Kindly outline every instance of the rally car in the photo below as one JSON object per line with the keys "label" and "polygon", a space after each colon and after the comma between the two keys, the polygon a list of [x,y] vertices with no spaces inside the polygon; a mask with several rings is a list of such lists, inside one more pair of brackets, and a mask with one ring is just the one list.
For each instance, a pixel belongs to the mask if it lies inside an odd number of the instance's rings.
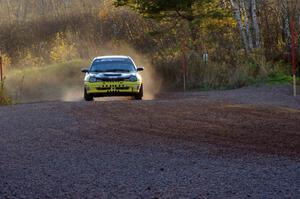
{"label": "rally car", "polygon": [[134,62],[133,59],[127,56],[103,56],[94,58],[91,65],[88,69],[82,69],[82,72],[86,74],[84,80],[84,99],[87,101],[93,101],[94,97],[115,96],[133,96],[135,99],[140,100],[143,98],[143,83],[141,75],[137,72],[143,71],[145,69],[142,67],[137,67]]}

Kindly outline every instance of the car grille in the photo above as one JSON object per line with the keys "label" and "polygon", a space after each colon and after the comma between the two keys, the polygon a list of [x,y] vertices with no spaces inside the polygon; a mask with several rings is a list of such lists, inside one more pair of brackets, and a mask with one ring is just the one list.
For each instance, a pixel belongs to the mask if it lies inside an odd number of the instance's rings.
{"label": "car grille", "polygon": [[102,81],[107,82],[118,82],[127,80],[124,78],[119,77],[121,78],[97,78],[97,81],[100,82]]}

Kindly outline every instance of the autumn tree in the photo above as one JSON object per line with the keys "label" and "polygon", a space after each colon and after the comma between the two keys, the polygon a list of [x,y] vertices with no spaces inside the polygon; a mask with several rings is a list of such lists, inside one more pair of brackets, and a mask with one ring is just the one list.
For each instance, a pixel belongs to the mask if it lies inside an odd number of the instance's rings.
{"label": "autumn tree", "polygon": [[179,20],[183,20],[187,22],[189,27],[191,43],[193,48],[197,50],[197,40],[199,36],[199,24],[208,17],[219,18],[223,17],[227,14],[226,10],[221,9],[218,5],[212,9],[212,5],[216,4],[220,4],[224,1],[208,0],[172,0],[168,1],[162,0],[116,0],[116,6],[129,6],[134,10],[138,12],[145,17],[160,20],[167,20],[169,19],[176,23]]}
{"label": "autumn tree", "polygon": [[261,36],[259,24],[259,20],[257,14],[257,4],[256,0],[230,0],[232,6],[233,14],[237,22],[237,23],[244,46],[244,48],[247,54],[253,50],[253,48],[261,48]]}

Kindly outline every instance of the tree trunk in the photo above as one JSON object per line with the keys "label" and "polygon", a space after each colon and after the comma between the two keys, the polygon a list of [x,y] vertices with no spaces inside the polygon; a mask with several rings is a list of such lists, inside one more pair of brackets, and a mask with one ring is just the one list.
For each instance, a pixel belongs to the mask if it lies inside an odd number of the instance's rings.
{"label": "tree trunk", "polygon": [[252,19],[253,28],[255,33],[255,48],[261,48],[260,33],[260,29],[259,27],[257,13],[256,0],[250,0],[251,11]]}
{"label": "tree trunk", "polygon": [[243,13],[244,17],[245,29],[247,37],[247,38],[249,49],[251,52],[253,48],[253,41],[251,29],[251,20],[249,20],[250,18],[250,13],[248,7],[249,9],[249,5],[247,2],[247,6],[245,6],[245,2],[244,0],[240,0],[240,7],[242,12],[240,13]]}
{"label": "tree trunk", "polygon": [[198,33],[199,29],[198,30],[198,25],[196,24],[195,24],[192,20],[188,21],[189,25],[190,33],[191,44],[192,48],[191,47],[192,53],[198,54],[198,52],[199,54],[198,49],[199,51],[197,41],[198,37]]}
{"label": "tree trunk", "polygon": [[281,6],[283,17],[283,28],[285,37],[284,39],[286,43],[288,51],[290,48],[291,50],[291,42],[292,44],[291,39],[292,39],[291,34],[289,20],[289,16],[287,0],[281,0]]}
{"label": "tree trunk", "polygon": [[244,28],[244,26],[242,20],[239,6],[236,1],[237,0],[230,0],[234,14],[235,19],[236,19],[239,30],[241,35],[242,41],[244,45],[245,50],[248,55],[249,52],[249,48],[246,35]]}

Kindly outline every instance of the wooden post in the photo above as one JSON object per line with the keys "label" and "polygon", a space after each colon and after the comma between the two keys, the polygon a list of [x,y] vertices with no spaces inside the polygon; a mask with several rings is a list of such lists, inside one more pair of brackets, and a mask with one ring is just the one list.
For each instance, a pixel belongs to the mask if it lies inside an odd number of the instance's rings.
{"label": "wooden post", "polygon": [[2,58],[1,51],[0,54],[0,104],[4,103],[3,102],[3,94],[2,96],[3,92],[2,94],[4,88],[3,77],[3,71]]}
{"label": "wooden post", "polygon": [[296,61],[295,44],[295,24],[294,17],[292,17],[291,20],[291,24],[292,40],[292,57],[293,73],[293,91],[295,98],[297,94],[296,81]]}
{"label": "wooden post", "polygon": [[0,79],[2,85],[3,83],[3,69],[2,56],[0,52]]}

